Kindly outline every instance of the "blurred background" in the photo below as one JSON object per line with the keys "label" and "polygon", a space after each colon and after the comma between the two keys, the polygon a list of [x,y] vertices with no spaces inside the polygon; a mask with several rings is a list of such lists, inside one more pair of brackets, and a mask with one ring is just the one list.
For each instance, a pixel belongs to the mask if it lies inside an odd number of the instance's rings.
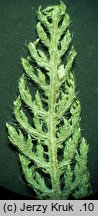
{"label": "blurred background", "polygon": [[[44,8],[52,4],[58,4],[60,0],[20,0],[15,1],[11,0],[0,0],[0,186],[1,186],[0,190],[1,198],[8,199],[8,197],[12,199],[16,198],[17,199],[35,199],[35,195],[33,191],[26,185],[22,175],[20,165],[18,162],[18,157],[17,150],[12,147],[9,143],[7,136],[5,124],[9,122],[13,121],[12,115],[13,111],[13,102],[17,95],[17,90],[19,77],[22,75],[22,70],[20,60],[21,57],[25,57],[27,54],[27,50],[26,46],[30,41],[34,41],[36,37],[36,31],[35,29],[37,21],[36,16],[36,12],[40,4]],[[77,52],[77,56],[76,61],[74,67],[74,72],[77,86],[76,88],[81,104],[82,111],[81,112],[81,122],[82,134],[87,140],[89,144],[90,148],[89,147],[88,166],[91,177],[91,183],[93,191],[93,195],[90,199],[97,197],[98,191],[98,0],[63,0],[67,7],[67,11],[69,14],[72,22],[70,28],[71,32],[75,34],[74,35],[73,43]]]}

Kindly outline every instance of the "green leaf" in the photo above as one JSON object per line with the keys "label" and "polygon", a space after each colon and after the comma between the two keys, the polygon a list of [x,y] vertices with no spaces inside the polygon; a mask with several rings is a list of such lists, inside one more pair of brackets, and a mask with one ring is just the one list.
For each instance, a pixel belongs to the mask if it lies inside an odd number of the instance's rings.
{"label": "green leaf", "polygon": [[[80,118],[81,110],[81,105],[76,93],[74,76],[72,72],[72,68],[76,55],[76,51],[72,44],[72,35],[68,28],[70,24],[70,18],[66,11],[66,5],[61,1],[59,5],[52,5],[43,10],[39,7],[38,13],[37,38],[34,42],[30,42],[28,46],[29,54],[26,58],[22,58],[21,61],[23,69],[23,75],[19,78],[18,95],[14,103],[14,115],[16,122],[16,128],[11,124],[7,123],[6,126],[8,130],[8,137],[11,143],[17,148],[22,169],[22,172],[28,185],[35,191],[38,199],[67,199],[71,196],[78,198],[85,197],[91,193],[90,184],[90,175],[88,169],[87,161],[89,146],[81,134],[81,116]],[[33,98],[33,89],[28,87],[33,84],[35,82],[37,89]],[[65,62],[61,59],[65,55]],[[29,80],[33,81],[28,85]]]}
{"label": "green leaf", "polygon": [[49,39],[43,27],[40,22],[38,22],[37,27],[37,32],[42,43],[47,47],[49,46]]}

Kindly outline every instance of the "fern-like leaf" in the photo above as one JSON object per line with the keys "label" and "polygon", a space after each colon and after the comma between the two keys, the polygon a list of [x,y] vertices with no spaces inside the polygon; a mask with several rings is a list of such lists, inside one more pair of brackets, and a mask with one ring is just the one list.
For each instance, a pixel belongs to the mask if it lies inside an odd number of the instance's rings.
{"label": "fern-like leaf", "polygon": [[[70,195],[74,196],[76,198],[87,196],[90,192],[89,173],[87,169],[87,165],[88,145],[85,139],[81,137],[80,120],[80,114],[81,110],[80,103],[76,96],[75,89],[75,80],[72,71],[72,67],[76,54],[74,47],[72,45],[72,36],[68,28],[70,24],[70,18],[66,11],[66,7],[61,1],[60,5],[48,7],[42,11],[40,6],[38,13],[38,18],[37,31],[38,37],[35,42],[30,42],[28,46],[29,54],[28,59],[22,58],[21,60],[24,72],[19,81],[19,94],[17,98],[14,102],[14,114],[17,121],[17,129],[7,123],[7,127],[10,141],[15,145],[18,150],[21,164],[26,180],[36,193],[37,195],[38,199],[68,199]],[[32,80],[38,87],[38,89],[35,94],[34,100],[27,84],[28,78]],[[32,123],[29,119],[23,107],[25,105],[32,116]],[[66,57],[65,64],[62,58],[65,54]]]}

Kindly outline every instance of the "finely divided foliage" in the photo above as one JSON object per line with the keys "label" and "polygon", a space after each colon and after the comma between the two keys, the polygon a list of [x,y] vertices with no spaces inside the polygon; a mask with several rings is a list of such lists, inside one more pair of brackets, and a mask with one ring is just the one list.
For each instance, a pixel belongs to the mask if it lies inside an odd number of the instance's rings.
{"label": "finely divided foliage", "polygon": [[[38,37],[36,41],[28,44],[29,55],[27,59],[23,58],[21,59],[24,72],[19,81],[19,95],[14,102],[14,114],[18,124],[17,129],[10,124],[7,123],[7,127],[10,141],[18,148],[19,153],[19,157],[24,175],[26,180],[36,193],[38,199],[68,199],[71,195],[76,198],[87,196],[90,192],[89,175],[87,168],[87,163],[88,145],[85,139],[81,137],[80,120],[80,109],[81,111],[80,103],[76,96],[75,89],[75,81],[71,70],[76,54],[75,50],[71,43],[72,39],[72,36],[68,28],[70,24],[70,20],[69,16],[66,12],[66,7],[61,1],[60,5],[48,7],[42,11],[40,6],[38,13],[37,33]],[[35,99],[32,98],[32,94],[27,86],[27,82],[28,78],[34,82],[37,85],[38,89],[35,94]],[[32,123],[29,122],[28,117],[23,108],[25,104],[32,117]],[[64,61],[64,54],[66,58]]]}

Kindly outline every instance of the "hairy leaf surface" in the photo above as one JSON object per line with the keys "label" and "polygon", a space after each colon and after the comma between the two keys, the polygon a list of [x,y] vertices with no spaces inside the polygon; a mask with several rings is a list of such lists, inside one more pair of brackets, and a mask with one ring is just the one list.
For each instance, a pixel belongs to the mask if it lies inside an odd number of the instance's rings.
{"label": "hairy leaf surface", "polygon": [[[76,53],[76,52],[72,44],[72,35],[68,28],[70,24],[70,18],[66,11],[66,7],[62,2],[58,5],[49,7],[43,10],[39,7],[38,13],[37,34],[37,40],[28,44],[29,56],[21,59],[23,70],[23,74],[19,81],[19,94],[14,103],[14,115],[17,122],[17,128],[7,122],[8,135],[11,142],[18,149],[19,157],[24,175],[26,180],[36,193],[38,199],[67,199],[71,196],[77,198],[87,196],[90,192],[89,173],[87,167],[87,161],[88,149],[89,147],[85,139],[81,137],[80,121],[81,121],[80,117],[81,107],[75,91],[75,80],[72,72],[72,68]],[[31,82],[37,84],[37,90],[33,99],[31,90],[28,84],[28,77]],[[30,121],[26,109],[27,109],[31,117]]]}

